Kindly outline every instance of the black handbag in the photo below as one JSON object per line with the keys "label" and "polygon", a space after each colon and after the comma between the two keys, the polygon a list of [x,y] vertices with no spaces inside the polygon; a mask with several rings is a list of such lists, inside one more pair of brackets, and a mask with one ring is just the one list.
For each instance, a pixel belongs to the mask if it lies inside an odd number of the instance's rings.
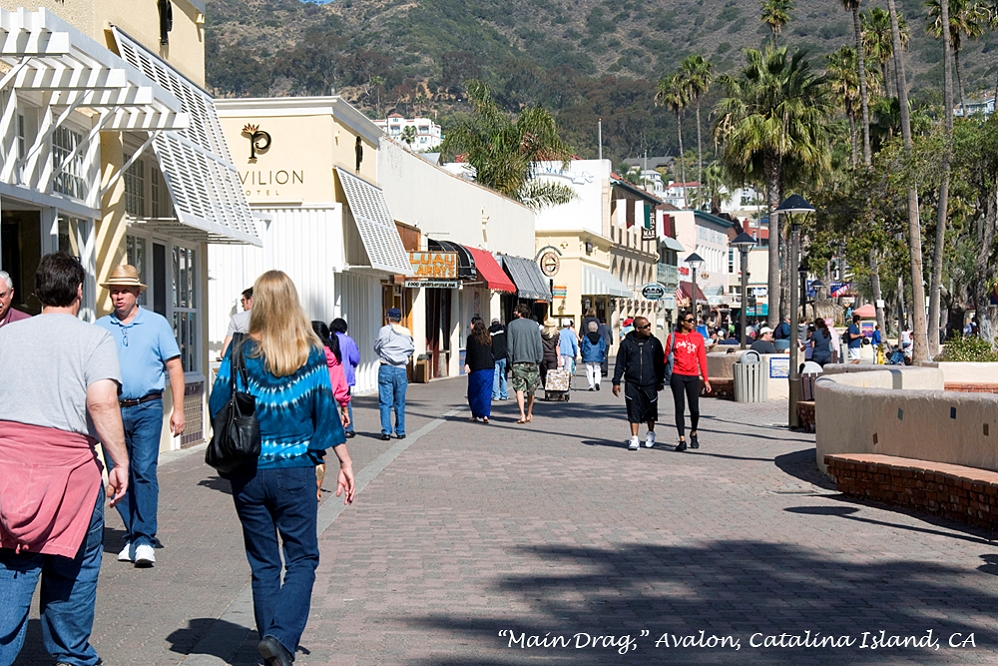
{"label": "black handbag", "polygon": [[205,462],[220,472],[223,476],[238,470],[255,465],[261,450],[261,440],[259,424],[255,414],[255,397],[249,393],[238,390],[237,377],[241,378],[243,386],[248,389],[243,347],[244,335],[236,332],[233,337],[230,361],[230,399],[212,420],[213,433],[205,454]]}

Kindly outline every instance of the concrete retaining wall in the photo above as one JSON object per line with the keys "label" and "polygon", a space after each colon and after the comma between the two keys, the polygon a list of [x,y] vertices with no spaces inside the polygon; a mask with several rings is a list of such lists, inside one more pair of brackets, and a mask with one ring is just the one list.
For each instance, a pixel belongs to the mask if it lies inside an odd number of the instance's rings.
{"label": "concrete retaining wall", "polygon": [[[825,472],[824,455],[842,453],[873,453],[905,457],[998,471],[998,396],[989,394],[943,392],[942,371],[937,368],[905,368],[888,370],[832,372],[818,379],[815,386],[817,463]],[[935,390],[920,390],[929,385]]]}

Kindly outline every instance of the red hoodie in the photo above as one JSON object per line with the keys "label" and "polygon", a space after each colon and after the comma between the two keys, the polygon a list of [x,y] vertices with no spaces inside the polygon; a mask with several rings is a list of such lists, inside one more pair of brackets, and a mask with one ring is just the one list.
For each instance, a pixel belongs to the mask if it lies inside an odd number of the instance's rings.
{"label": "red hoodie", "polygon": [[674,335],[676,339],[674,351],[674,361],[673,374],[692,376],[702,375],[704,381],[709,381],[707,367],[706,349],[704,340],[700,333],[694,331],[687,334],[671,334],[667,339],[665,346],[666,363],[673,344],[672,339]]}

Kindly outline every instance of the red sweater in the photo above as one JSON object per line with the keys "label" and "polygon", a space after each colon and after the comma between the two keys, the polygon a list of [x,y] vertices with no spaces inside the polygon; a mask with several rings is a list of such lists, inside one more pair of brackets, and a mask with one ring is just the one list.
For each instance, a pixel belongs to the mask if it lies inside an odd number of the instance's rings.
{"label": "red sweater", "polygon": [[674,352],[675,363],[673,369],[674,374],[693,376],[701,375],[705,381],[709,381],[707,367],[706,349],[703,337],[698,333],[694,331],[687,334],[673,334],[668,337],[665,346],[666,362],[673,345],[672,338],[676,336]]}

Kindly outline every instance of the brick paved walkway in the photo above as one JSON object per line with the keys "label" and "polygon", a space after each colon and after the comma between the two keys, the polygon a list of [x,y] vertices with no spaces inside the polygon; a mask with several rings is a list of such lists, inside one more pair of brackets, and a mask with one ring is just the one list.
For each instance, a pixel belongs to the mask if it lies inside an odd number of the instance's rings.
{"label": "brick paved walkway", "polygon": [[[531,426],[516,425],[515,403],[498,404],[491,427],[467,422],[463,379],[410,387],[409,445],[367,484],[354,506],[340,513],[320,537],[322,553],[310,620],[296,664],[520,664],[524,663],[855,664],[998,664],[998,546],[985,534],[955,525],[860,504],[839,496],[813,469],[813,437],[771,425],[787,420],[783,404],[746,405],[705,399],[699,452],[673,453],[674,427],[660,425],[658,448],[631,453],[624,448],[623,402],[608,392],[574,392],[570,403],[539,403]],[[257,664],[252,619],[244,613],[249,574],[227,488],[196,455],[162,465],[161,549],[155,569],[141,570],[113,561],[120,544],[120,522],[111,512],[94,641],[106,664]],[[401,445],[360,435],[349,444],[358,469],[369,476]],[[852,647],[756,647],[749,642],[805,640],[831,637]],[[932,647],[870,647],[882,630],[890,636],[931,638]],[[35,623],[19,664],[48,664]],[[356,414],[362,430],[377,431],[375,401],[362,397]],[[976,647],[949,647],[953,633],[961,644],[972,633]],[[663,416],[671,421],[671,401],[663,401]],[[333,497],[319,510],[332,517]],[[438,422],[452,408],[462,411]]]}

